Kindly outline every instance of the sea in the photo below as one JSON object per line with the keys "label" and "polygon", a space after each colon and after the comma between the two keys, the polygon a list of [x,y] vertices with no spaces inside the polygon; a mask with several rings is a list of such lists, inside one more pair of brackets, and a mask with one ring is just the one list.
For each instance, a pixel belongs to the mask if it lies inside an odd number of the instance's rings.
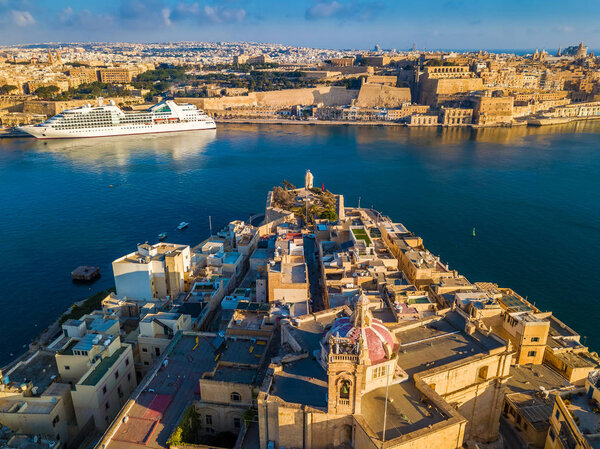
{"label": "sea", "polygon": [[[285,180],[301,186],[307,169],[314,174],[316,185],[344,195],[346,204],[375,208],[422,237],[427,248],[472,281],[485,281],[512,288],[544,311],[549,310],[580,333],[592,350],[600,350],[600,296],[597,258],[600,251],[600,122],[579,122],[551,127],[533,128],[456,129],[306,125],[219,125],[216,131],[90,139],[39,141],[31,139],[0,139],[0,366],[24,352],[28,343],[74,302],[113,285],[111,261],[136,249],[137,243],[156,242],[158,233],[167,232],[167,241],[194,245],[209,236],[209,217],[215,231],[235,219],[245,220],[264,211],[267,190]],[[102,278],[91,286],[73,284],[69,273],[79,265],[100,266]],[[175,229],[182,220],[191,223],[186,230]]]}

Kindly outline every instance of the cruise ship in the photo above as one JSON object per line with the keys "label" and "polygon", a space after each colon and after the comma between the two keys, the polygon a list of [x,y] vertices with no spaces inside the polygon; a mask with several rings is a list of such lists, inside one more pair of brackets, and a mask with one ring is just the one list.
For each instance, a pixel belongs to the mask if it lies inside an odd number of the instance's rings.
{"label": "cruise ship", "polygon": [[170,99],[157,104],[144,111],[124,112],[111,100],[108,105],[104,105],[100,99],[98,106],[88,105],[66,110],[40,124],[23,126],[19,129],[39,139],[79,138],[116,136],[183,131],[189,131],[215,129],[216,125],[213,119],[191,104],[177,104]]}

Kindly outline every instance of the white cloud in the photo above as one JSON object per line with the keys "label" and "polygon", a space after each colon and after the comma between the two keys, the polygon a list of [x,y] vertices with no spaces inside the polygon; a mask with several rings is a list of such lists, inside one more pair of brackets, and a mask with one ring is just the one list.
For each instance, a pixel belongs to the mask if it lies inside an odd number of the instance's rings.
{"label": "white cloud", "polygon": [[172,22],[171,21],[170,14],[171,16],[171,10],[168,8],[163,8],[161,11],[161,16],[162,14],[163,21],[166,26],[171,26]]}
{"label": "white cloud", "polygon": [[11,12],[14,23],[18,26],[22,27],[32,25],[36,23],[34,18],[29,11],[12,10]]}
{"label": "white cloud", "polygon": [[562,26],[558,26],[557,29],[559,32],[566,33],[571,33],[575,30],[574,29],[572,26],[564,25]]}
{"label": "white cloud", "polygon": [[318,3],[308,9],[306,14],[308,18],[315,19],[324,18],[328,18],[333,16],[339,13],[343,8],[341,4],[336,1],[328,3]]}

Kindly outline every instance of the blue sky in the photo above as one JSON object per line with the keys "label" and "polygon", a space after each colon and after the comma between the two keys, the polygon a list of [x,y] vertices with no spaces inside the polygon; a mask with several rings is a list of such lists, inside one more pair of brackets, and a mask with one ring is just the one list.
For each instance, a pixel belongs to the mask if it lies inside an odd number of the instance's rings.
{"label": "blue sky", "polygon": [[555,48],[577,43],[582,40],[592,48],[600,48],[600,1],[595,0],[397,0],[7,0],[0,0],[0,43],[119,41],[149,42],[183,40],[206,41],[243,41],[272,42],[333,48],[371,48],[377,42],[385,48],[409,49],[415,41],[419,48],[492,49]]}

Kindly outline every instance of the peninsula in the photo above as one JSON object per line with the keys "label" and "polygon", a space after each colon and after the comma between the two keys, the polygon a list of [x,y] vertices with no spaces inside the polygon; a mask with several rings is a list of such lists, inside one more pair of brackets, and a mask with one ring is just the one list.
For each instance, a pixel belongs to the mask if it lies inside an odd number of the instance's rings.
{"label": "peninsula", "polygon": [[70,310],[45,341],[0,371],[0,447],[36,449],[83,448],[109,449],[160,448],[313,448],[432,448],[436,449],[518,447],[595,449],[600,447],[600,358],[583,344],[579,334],[548,311],[541,310],[513,290],[489,281],[473,282],[426,249],[422,238],[375,209],[347,206],[343,195],[330,192],[307,171],[300,189],[287,181],[268,192],[263,222],[254,224],[236,220],[193,247],[174,243],[144,243],[112,262],[115,289],[97,297],[97,311],[84,306]]}

